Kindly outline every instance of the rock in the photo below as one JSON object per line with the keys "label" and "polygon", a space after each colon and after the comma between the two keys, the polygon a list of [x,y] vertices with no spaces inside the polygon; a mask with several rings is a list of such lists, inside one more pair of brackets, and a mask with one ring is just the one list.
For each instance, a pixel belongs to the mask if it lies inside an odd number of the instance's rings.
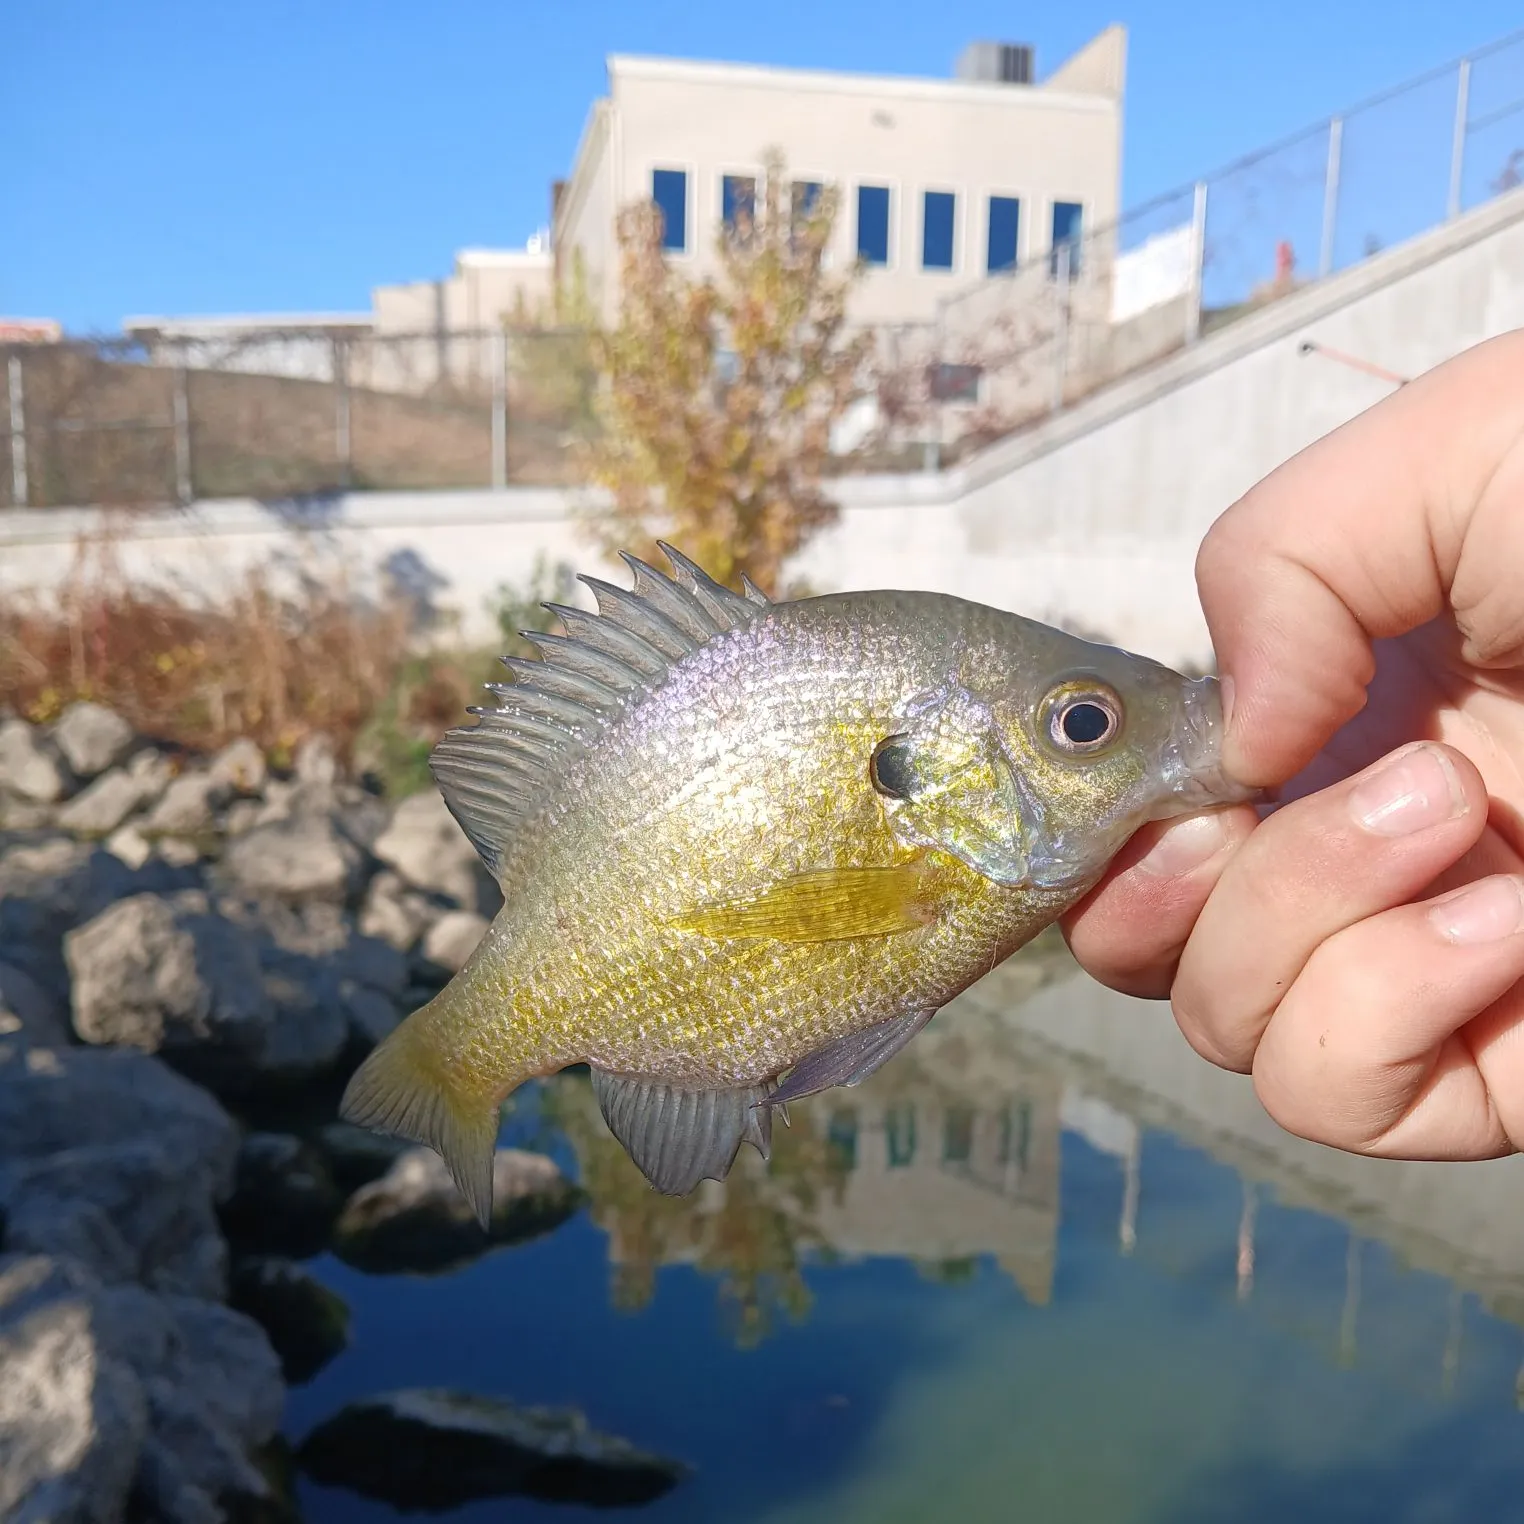
{"label": "rock", "polygon": [[53,740],[75,774],[82,780],[92,779],[121,761],[133,744],[134,734],[131,725],[116,712],[98,703],[80,701],[67,706],[53,728]]}
{"label": "rock", "polygon": [[127,1364],[98,1347],[90,1280],[41,1257],[0,1257],[0,1518],[51,1524],[112,1524],[123,1516],[149,1426],[148,1404],[138,1377]]}
{"label": "rock", "polygon": [[297,1455],[304,1470],[321,1485],[340,1486],[403,1510],[443,1511],[480,1499],[515,1495],[589,1506],[637,1506],[663,1496],[689,1472],[683,1464],[636,1448],[625,1440],[593,1430],[579,1411],[517,1406],[499,1399],[445,1390],[412,1389],[385,1393],[349,1405],[308,1434]]}
{"label": "rock", "polygon": [[153,854],[153,845],[144,834],[136,822],[129,821],[111,834],[104,843],[105,849],[133,870],[141,869]]}
{"label": "rock", "polygon": [[163,1524],[195,1524],[222,1519],[224,1505],[274,1503],[270,1485],[248,1457],[251,1448],[268,1443],[280,1422],[284,1399],[278,1361],[258,1325],[236,1311],[193,1298],[153,1295],[137,1286],[102,1286],[80,1267],[42,1256],[0,1258],[0,1515],[7,1519],[78,1524],[112,1524],[126,1515]]}
{"label": "rock", "polygon": [[225,1293],[227,1256],[212,1203],[211,1183],[200,1159],[174,1154],[150,1137],[64,1150],[40,1158],[0,1164],[0,1210],[4,1215],[8,1249],[67,1257],[87,1267],[103,1284],[136,1282],[153,1289],[215,1299]]}
{"label": "rock", "polygon": [[263,806],[258,799],[242,798],[234,801],[224,812],[222,822],[222,830],[225,837],[230,838],[246,834],[259,824]]}
{"label": "rock", "polygon": [[283,1415],[284,1391],[279,1361],[258,1323],[233,1309],[198,1299],[170,1296],[155,1298],[137,1288],[120,1287],[98,1293],[98,1336],[105,1347],[120,1351],[137,1372],[149,1404],[149,1432],[140,1455],[135,1490],[152,1517],[176,1524],[197,1524],[246,1511],[234,1500],[246,1500],[267,1510],[275,1502],[269,1482],[249,1453],[274,1437]]}
{"label": "rock", "polygon": [[264,1256],[239,1260],[232,1270],[230,1304],[260,1324],[280,1360],[285,1381],[294,1384],[305,1383],[349,1345],[349,1309],[342,1299],[319,1281],[308,1269],[288,1259]]}
{"label": "rock", "polygon": [[179,868],[189,867],[199,862],[202,856],[200,849],[194,841],[184,838],[166,836],[159,839],[154,848],[154,855],[169,866]]}
{"label": "rock", "polygon": [[125,1049],[27,1049],[0,1047],[0,1158],[8,1166],[62,1152],[152,1140],[172,1159],[197,1166],[214,1201],[226,1198],[232,1188],[240,1138],[235,1123],[211,1095],[150,1056]]}
{"label": "rock", "polygon": [[51,825],[55,813],[51,806],[9,794],[0,786],[0,830],[7,832],[33,831]]}
{"label": "rock", "polygon": [[239,1151],[235,1190],[222,1212],[223,1230],[239,1252],[305,1258],[323,1250],[343,1199],[319,1151],[292,1134],[253,1132],[246,1136]]}
{"label": "rock", "polygon": [[355,784],[342,783],[334,791],[336,817],[345,835],[366,853],[373,856],[374,845],[390,824],[392,816],[392,808],[385,799]]}
{"label": "rock", "polygon": [[143,823],[143,829],[151,835],[163,834],[185,836],[206,832],[213,825],[214,811],[224,803],[230,791],[229,786],[207,773],[187,773],[171,781],[158,801]]}
{"label": "rock", "polygon": [[132,890],[136,876],[114,856],[62,834],[39,833],[0,850],[0,945],[8,962],[23,969],[41,984],[67,999],[68,984],[60,944],[65,932]]}
{"label": "rock", "polygon": [[347,1263],[372,1273],[439,1272],[475,1258],[490,1246],[522,1241],[552,1231],[580,1208],[586,1197],[547,1156],[510,1148],[498,1149],[494,1161],[494,1207],[490,1233],[485,1236],[438,1154],[419,1146],[400,1155],[384,1176],[352,1194],[334,1226],[332,1251]]}
{"label": "rock", "polygon": [[267,894],[289,899],[343,900],[354,887],[360,858],[358,850],[334,828],[332,821],[322,817],[314,819],[294,819],[258,826],[230,842],[224,857],[224,869],[241,888],[256,894]]}
{"label": "rock", "polygon": [[391,998],[372,988],[347,981],[342,989],[351,1037],[355,1046],[362,1052],[368,1052],[388,1036],[401,1022],[403,1014]]}
{"label": "rock", "polygon": [[243,737],[231,742],[213,758],[208,773],[214,784],[245,796],[258,794],[264,787],[268,772],[265,756],[259,746],[251,738]]}
{"label": "rock", "polygon": [[325,734],[315,734],[305,738],[297,747],[293,759],[293,774],[298,783],[306,788],[331,790],[338,781],[339,771],[337,756],[332,740]]}
{"label": "rock", "polygon": [[13,718],[0,723],[0,789],[39,804],[50,804],[61,798],[67,789],[65,775],[57,760],[41,745],[34,728],[22,719]]}
{"label": "rock", "polygon": [[322,963],[268,946],[261,950],[265,988],[273,1003],[274,1017],[241,1076],[237,1072],[221,1076],[218,1082],[225,1091],[257,1089],[272,1082],[289,1087],[306,1082],[332,1069],[345,1051],[350,1037],[349,1015],[335,975]]}
{"label": "rock", "polygon": [[65,937],[65,956],[71,974],[74,1029],[85,1042],[121,1044],[151,1052],[213,1047],[254,1054],[274,1016],[257,952],[245,931],[212,912],[204,896],[193,891],[173,898],[143,893],[121,901]]}
{"label": "rock", "polygon": [[25,971],[5,963],[0,963],[0,1041],[34,1047],[57,1047],[69,1044],[72,1038],[64,1005]]}
{"label": "rock", "polygon": [[153,791],[152,777],[135,776],[124,768],[116,768],[99,776],[57,813],[58,823],[67,830],[84,836],[108,836],[147,801]]}
{"label": "rock", "polygon": [[407,985],[409,972],[408,960],[383,940],[363,935],[349,935],[337,957],[335,970],[341,978],[393,997],[400,995]]}
{"label": "rock", "polygon": [[419,891],[409,887],[398,873],[387,870],[376,874],[370,882],[358,920],[358,927],[362,934],[384,941],[399,952],[411,952],[421,937],[444,913]]}
{"label": "rock", "polygon": [[122,900],[65,938],[65,954],[71,974],[74,1030],[87,1043],[125,1045],[161,1054],[178,1068],[223,1095],[244,1095],[270,1085],[290,1086],[324,1072],[337,1062],[349,1040],[349,1021],[336,975],[315,960],[286,952],[254,925],[215,913],[205,892],[192,890],[169,896],[141,895]]}
{"label": "rock", "polygon": [[425,936],[421,951],[426,960],[454,974],[463,967],[488,929],[488,921],[474,911],[449,911],[438,920]]}
{"label": "rock", "polygon": [[478,879],[487,876],[473,847],[437,792],[429,791],[404,798],[396,807],[390,823],[374,843],[373,854],[413,888],[444,895],[464,907],[477,909]]}
{"label": "rock", "polygon": [[414,1146],[404,1140],[377,1133],[340,1120],[326,1125],[315,1135],[314,1144],[321,1149],[335,1183],[347,1195],[383,1176],[398,1158]]}

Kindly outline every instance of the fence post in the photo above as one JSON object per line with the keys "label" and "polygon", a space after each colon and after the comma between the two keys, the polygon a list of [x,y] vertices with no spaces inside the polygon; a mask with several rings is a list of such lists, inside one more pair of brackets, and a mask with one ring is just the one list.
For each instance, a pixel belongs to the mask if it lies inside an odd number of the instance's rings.
{"label": "fence post", "polygon": [[508,477],[507,444],[507,347],[505,330],[500,322],[492,331],[489,349],[490,353],[492,401],[491,408],[491,426],[492,484],[494,488],[506,488]]}
{"label": "fence post", "polygon": [[1332,274],[1341,164],[1343,117],[1333,117],[1330,122],[1319,270],[1320,279]]}
{"label": "fence post", "polygon": [[336,337],[332,341],[332,373],[336,390],[335,407],[336,452],[341,484],[345,488],[350,487],[352,476],[351,406],[348,372],[348,340]]}
{"label": "fence post", "polygon": [[176,486],[177,500],[183,507],[191,502],[193,495],[189,417],[187,368],[182,356],[174,371],[173,416]]}
{"label": "fence post", "polygon": [[1453,133],[1447,213],[1451,220],[1460,214],[1462,202],[1462,181],[1469,112],[1469,90],[1471,62],[1469,58],[1462,60],[1459,66],[1456,107]]}
{"label": "fence post", "polygon": [[1058,314],[1057,319],[1055,365],[1053,383],[1052,410],[1057,413],[1064,406],[1064,395],[1068,363],[1070,274],[1072,254],[1071,240],[1065,240],[1058,250],[1057,265]]}
{"label": "fence post", "polygon": [[1185,337],[1187,345],[1195,344],[1200,335],[1202,308],[1206,221],[1208,200],[1208,186],[1206,181],[1198,181],[1194,188],[1192,222],[1192,245],[1189,289],[1187,294],[1186,333]]}
{"label": "fence post", "polygon": [[22,366],[19,354],[11,354],[8,363],[9,426],[12,473],[12,500],[15,507],[28,507],[28,473],[26,449]]}

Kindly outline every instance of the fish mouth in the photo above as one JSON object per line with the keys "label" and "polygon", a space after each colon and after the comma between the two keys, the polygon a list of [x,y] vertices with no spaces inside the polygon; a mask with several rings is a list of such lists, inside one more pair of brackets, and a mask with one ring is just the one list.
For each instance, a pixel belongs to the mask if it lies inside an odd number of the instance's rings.
{"label": "fish mouth", "polygon": [[1211,676],[1187,681],[1184,685],[1165,781],[1174,814],[1260,799],[1261,791],[1232,779],[1222,767],[1221,748],[1224,731],[1220,682]]}

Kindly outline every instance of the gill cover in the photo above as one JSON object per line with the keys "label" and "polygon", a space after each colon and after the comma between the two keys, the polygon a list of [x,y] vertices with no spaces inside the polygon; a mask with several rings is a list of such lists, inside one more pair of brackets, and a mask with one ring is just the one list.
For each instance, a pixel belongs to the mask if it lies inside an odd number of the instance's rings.
{"label": "gill cover", "polygon": [[881,799],[891,832],[907,847],[930,848],[948,854],[996,884],[1013,887],[1027,881],[1030,867],[1028,841],[1033,807],[1013,767],[990,707],[954,683],[912,699],[903,709],[899,727],[876,747],[870,763],[870,778]]}

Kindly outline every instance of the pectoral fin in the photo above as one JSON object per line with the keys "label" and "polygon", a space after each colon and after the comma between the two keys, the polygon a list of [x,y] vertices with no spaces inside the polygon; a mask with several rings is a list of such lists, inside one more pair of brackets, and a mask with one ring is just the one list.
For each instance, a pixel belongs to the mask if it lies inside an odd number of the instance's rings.
{"label": "pectoral fin", "polygon": [[819,1048],[799,1061],[780,1085],[767,1099],[768,1105],[797,1100],[835,1086],[852,1086],[860,1083],[903,1049],[929,1023],[934,1011],[915,1011],[880,1022]]}
{"label": "pectoral fin", "polygon": [[772,1087],[768,1084],[730,1089],[686,1090],[656,1082],[617,1074],[591,1067],[593,1088],[608,1127],[656,1190],[675,1197],[689,1194],[703,1178],[725,1179],[742,1141],[750,1142],[765,1159],[770,1153],[771,1111],[761,1104]]}
{"label": "pectoral fin", "polygon": [[782,880],[757,897],[712,903],[672,919],[671,925],[713,938],[760,938],[809,943],[898,934],[927,926],[936,914],[927,892],[926,872],[922,862],[914,861],[898,866],[820,870]]}

